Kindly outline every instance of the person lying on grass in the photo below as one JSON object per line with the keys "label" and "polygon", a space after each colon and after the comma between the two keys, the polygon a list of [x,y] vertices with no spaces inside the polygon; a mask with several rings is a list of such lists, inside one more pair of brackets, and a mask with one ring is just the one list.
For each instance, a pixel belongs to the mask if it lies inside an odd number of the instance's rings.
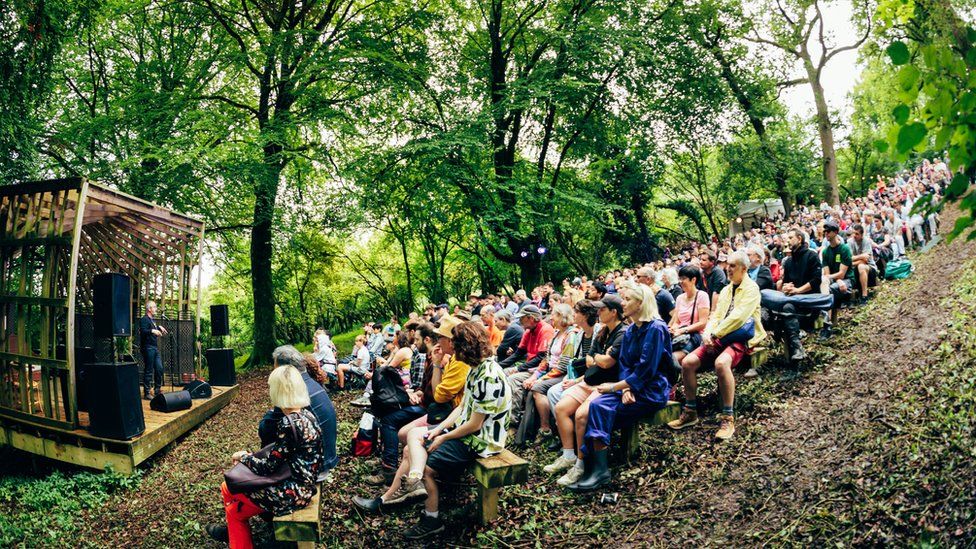
{"label": "person lying on grass", "polygon": [[409,539],[419,539],[444,531],[444,523],[439,514],[439,493],[436,481],[454,479],[466,470],[475,459],[500,453],[505,446],[512,397],[504,373],[491,354],[487,331],[480,323],[468,321],[460,324],[453,329],[452,342],[457,359],[477,366],[471,369],[466,379],[462,404],[435,428],[419,427],[410,431],[396,479],[386,492],[375,498],[353,497],[352,504],[362,511],[373,513],[410,498],[426,496],[425,508],[417,525],[405,531],[403,536]]}

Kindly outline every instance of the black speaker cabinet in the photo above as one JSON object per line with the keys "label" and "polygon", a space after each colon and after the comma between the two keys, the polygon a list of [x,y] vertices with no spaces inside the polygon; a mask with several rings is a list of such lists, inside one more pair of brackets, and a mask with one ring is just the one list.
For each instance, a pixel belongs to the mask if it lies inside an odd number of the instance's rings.
{"label": "black speaker cabinet", "polygon": [[107,338],[115,336],[131,336],[130,279],[127,275],[119,273],[102,273],[94,276],[93,283],[93,308],[94,334],[96,338]]}
{"label": "black speaker cabinet", "polygon": [[150,402],[150,406],[152,410],[168,413],[188,409],[192,407],[192,402],[190,392],[186,390],[157,394]]}
{"label": "black speaker cabinet", "polygon": [[142,404],[140,399],[139,370],[135,362],[123,363],[89,363],[85,369],[87,390],[87,400],[89,419],[89,432],[95,436],[121,440],[130,439],[144,432],[145,426]]}
{"label": "black speaker cabinet", "polygon": [[228,348],[223,348],[219,349],[207,349],[206,354],[209,372],[209,381],[212,386],[232,386],[236,384],[236,372],[234,366],[234,359],[233,350]]}
{"label": "black speaker cabinet", "polygon": [[81,411],[88,411],[88,390],[89,384],[88,373],[88,369],[91,364],[95,362],[95,353],[93,348],[89,347],[75,347],[75,381],[77,396],[77,409]]}
{"label": "black speaker cabinet", "polygon": [[211,321],[211,332],[213,336],[226,336],[230,335],[229,319],[228,310],[228,305],[225,304],[221,305],[210,305]]}
{"label": "black speaker cabinet", "polygon": [[183,384],[183,389],[189,392],[192,399],[204,399],[212,397],[212,388],[207,382],[199,380],[195,380],[184,385]]}

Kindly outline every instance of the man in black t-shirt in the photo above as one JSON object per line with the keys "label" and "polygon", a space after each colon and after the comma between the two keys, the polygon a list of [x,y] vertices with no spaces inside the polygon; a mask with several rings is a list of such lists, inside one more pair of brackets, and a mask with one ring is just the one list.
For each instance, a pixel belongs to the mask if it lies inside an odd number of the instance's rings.
{"label": "man in black t-shirt", "polygon": [[157,338],[165,335],[169,332],[163,327],[156,324],[154,317],[157,311],[157,306],[152,300],[146,303],[146,315],[140,319],[140,346],[144,367],[143,383],[144,387],[144,398],[149,401],[152,397],[149,392],[152,385],[156,395],[160,394],[163,377],[163,367]]}
{"label": "man in black t-shirt", "polygon": [[698,289],[706,292],[710,300],[712,311],[717,301],[718,295],[727,283],[727,279],[726,274],[722,268],[717,265],[717,257],[714,252],[709,250],[702,253],[700,257],[700,261],[702,276],[698,284]]}

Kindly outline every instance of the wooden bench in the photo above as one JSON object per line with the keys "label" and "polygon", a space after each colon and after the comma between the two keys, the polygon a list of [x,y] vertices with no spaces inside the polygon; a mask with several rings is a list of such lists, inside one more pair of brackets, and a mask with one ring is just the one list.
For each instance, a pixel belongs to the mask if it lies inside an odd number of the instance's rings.
{"label": "wooden bench", "polygon": [[506,486],[526,483],[528,479],[528,462],[507,449],[499,454],[490,457],[477,459],[472,466],[477,485],[479,521],[484,526],[498,517],[498,493],[500,488]]}
{"label": "wooden bench", "polygon": [[321,495],[325,483],[320,483],[317,488],[316,494],[307,507],[296,511],[290,514],[274,518],[273,522],[274,538],[279,541],[294,541],[299,549],[312,549],[320,539],[321,525],[320,521],[322,500]]}
{"label": "wooden bench", "polygon": [[639,426],[642,424],[655,425],[664,425],[678,418],[681,412],[681,404],[670,400],[666,406],[652,415],[648,416],[629,426],[621,429],[621,446],[624,450],[625,459],[629,463],[638,453],[640,444],[639,433]]}

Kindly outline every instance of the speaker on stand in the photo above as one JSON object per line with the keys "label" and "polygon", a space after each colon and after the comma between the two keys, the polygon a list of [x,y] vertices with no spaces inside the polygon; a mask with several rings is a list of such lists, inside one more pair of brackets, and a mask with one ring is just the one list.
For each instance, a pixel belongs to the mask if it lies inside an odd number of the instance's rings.
{"label": "speaker on stand", "polygon": [[223,348],[223,337],[230,334],[228,306],[224,305],[214,305],[210,306],[211,316],[211,334],[217,341],[219,347],[207,349],[206,354],[211,386],[232,386],[236,384],[236,372],[234,366],[233,350],[229,348]]}
{"label": "speaker on stand", "polygon": [[94,349],[76,348],[75,365],[84,365],[75,372],[80,375],[80,387],[79,401],[85,401],[89,416],[89,431],[96,436],[121,440],[126,440],[142,434],[146,429],[140,395],[139,369],[137,363],[131,360],[118,360],[114,338],[131,336],[131,323],[130,296],[131,282],[128,276],[118,273],[100,273],[93,278],[93,323],[95,342]]}

